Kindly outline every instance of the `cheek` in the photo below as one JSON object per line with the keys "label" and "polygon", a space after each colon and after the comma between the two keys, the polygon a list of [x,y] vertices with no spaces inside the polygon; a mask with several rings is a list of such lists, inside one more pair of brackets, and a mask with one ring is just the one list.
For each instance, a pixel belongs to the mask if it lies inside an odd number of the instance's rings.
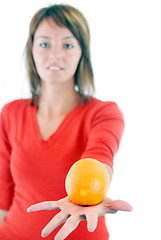
{"label": "cheek", "polygon": [[76,71],[78,66],[79,60],[79,59],[74,57],[70,60],[72,61],[67,60],[68,70],[68,71],[72,72],[73,75]]}
{"label": "cheek", "polygon": [[79,54],[77,58],[77,67],[80,61],[82,56],[82,52],[80,48]]}
{"label": "cheek", "polygon": [[38,59],[37,54],[35,50],[33,49],[32,53],[33,59],[35,63],[36,66],[37,64],[39,57]]}
{"label": "cheek", "polygon": [[77,68],[78,65],[81,57],[81,54],[73,54],[75,55],[71,56],[71,61],[70,62],[72,67],[73,65],[73,68]]}
{"label": "cheek", "polygon": [[43,61],[43,57],[41,52],[39,51],[38,50],[38,49],[33,47],[33,51],[32,52],[34,61],[36,66],[40,65]]}

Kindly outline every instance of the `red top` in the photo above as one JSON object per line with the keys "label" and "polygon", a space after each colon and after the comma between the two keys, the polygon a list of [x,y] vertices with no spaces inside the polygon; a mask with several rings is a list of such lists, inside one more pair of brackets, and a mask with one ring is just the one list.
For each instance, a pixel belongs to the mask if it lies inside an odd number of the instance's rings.
{"label": "red top", "polygon": [[[31,213],[26,212],[27,207],[38,202],[53,200],[57,200],[66,196],[64,183],[67,172],[75,161],[87,157],[96,159],[112,167],[114,155],[117,151],[124,127],[123,116],[115,102],[103,102],[93,98],[87,103],[81,103],[68,114],[57,129],[48,140],[44,141],[41,137],[36,115],[37,108],[29,104],[30,99],[21,100],[17,100],[5,105],[2,110],[0,121],[0,209],[9,210],[9,213],[0,226],[0,240],[41,240],[41,231],[57,211],[43,211]],[[99,221],[97,229],[92,233],[88,233],[86,225],[86,221],[82,221],[76,230],[67,237],[67,240],[108,240],[108,233],[105,224],[105,217],[99,217]],[[59,227],[45,239],[52,240],[59,229]]]}

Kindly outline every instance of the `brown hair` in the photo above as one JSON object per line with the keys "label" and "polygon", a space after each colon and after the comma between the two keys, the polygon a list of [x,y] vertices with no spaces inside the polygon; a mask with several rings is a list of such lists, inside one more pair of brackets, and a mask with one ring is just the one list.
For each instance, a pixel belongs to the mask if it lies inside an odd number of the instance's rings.
{"label": "brown hair", "polygon": [[32,95],[32,99],[31,104],[36,104],[36,100],[39,94],[39,90],[41,85],[41,81],[40,77],[37,72],[35,64],[33,58],[32,50],[35,32],[41,21],[47,18],[51,18],[59,25],[67,27],[77,39],[81,47],[82,51],[82,55],[75,74],[74,79],[74,85],[78,92],[82,97],[82,99],[86,99],[93,95],[94,91],[93,69],[92,68],[90,54],[90,35],[88,25],[86,20],[82,13],[75,8],[69,5],[59,4],[55,4],[48,7],[42,8],[34,15],[31,21],[29,29],[29,33],[27,42],[26,47],[26,62],[27,72],[30,84],[30,88]]}

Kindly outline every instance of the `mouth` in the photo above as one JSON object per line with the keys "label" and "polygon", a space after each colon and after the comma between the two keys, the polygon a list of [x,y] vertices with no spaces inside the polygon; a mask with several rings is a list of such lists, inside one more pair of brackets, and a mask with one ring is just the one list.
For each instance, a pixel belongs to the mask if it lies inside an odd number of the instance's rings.
{"label": "mouth", "polygon": [[58,71],[62,70],[63,69],[59,66],[49,66],[48,69],[55,72]]}

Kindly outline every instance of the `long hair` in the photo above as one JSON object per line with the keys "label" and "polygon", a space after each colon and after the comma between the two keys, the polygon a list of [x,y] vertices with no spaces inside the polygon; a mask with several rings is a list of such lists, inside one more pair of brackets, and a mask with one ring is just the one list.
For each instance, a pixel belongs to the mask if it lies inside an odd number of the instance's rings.
{"label": "long hair", "polygon": [[72,33],[78,41],[81,47],[82,53],[74,78],[74,84],[75,88],[82,98],[83,99],[89,98],[93,95],[94,91],[94,84],[93,71],[91,62],[90,51],[90,34],[88,25],[87,21],[80,11],[73,7],[69,5],[59,4],[55,4],[48,7],[42,8],[34,15],[30,23],[28,38],[26,46],[26,62],[27,74],[29,79],[30,85],[30,89],[32,96],[31,104],[36,104],[36,98],[37,100],[39,95],[39,91],[41,88],[41,81],[40,77],[37,72],[33,57],[32,50],[34,38],[35,33],[39,25],[44,19],[48,18],[52,18],[58,25],[67,27]]}

